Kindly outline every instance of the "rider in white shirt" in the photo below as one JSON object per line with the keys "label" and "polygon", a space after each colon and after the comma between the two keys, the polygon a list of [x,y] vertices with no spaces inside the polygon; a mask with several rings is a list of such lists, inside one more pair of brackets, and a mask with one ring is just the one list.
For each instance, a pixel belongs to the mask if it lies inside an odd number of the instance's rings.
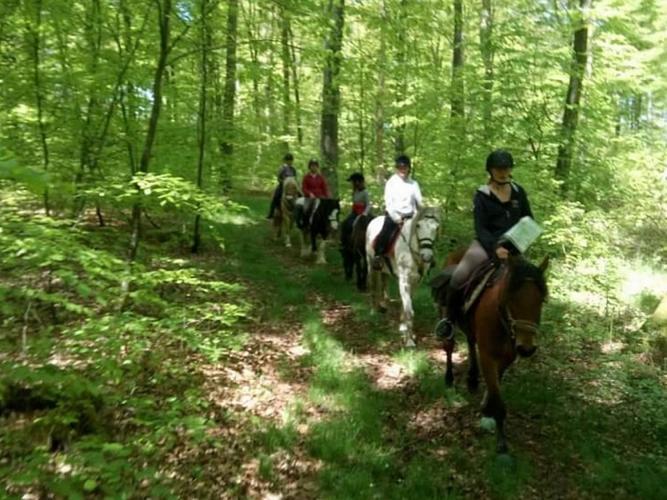
{"label": "rider in white shirt", "polygon": [[382,259],[387,250],[392,238],[404,220],[412,217],[422,205],[422,195],[418,184],[415,180],[410,178],[411,162],[407,155],[401,155],[395,159],[396,172],[385,184],[384,196],[386,209],[384,224],[376,239],[374,264],[376,268],[382,266]]}

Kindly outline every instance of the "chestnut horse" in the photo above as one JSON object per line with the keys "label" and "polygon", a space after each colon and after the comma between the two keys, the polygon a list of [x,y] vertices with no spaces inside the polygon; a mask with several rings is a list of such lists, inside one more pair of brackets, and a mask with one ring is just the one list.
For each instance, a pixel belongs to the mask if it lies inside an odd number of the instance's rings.
{"label": "chestnut horse", "polygon": [[[486,390],[481,407],[482,415],[494,419],[496,425],[497,453],[506,453],[508,448],[504,428],[506,409],[500,394],[500,385],[503,374],[517,357],[530,357],[536,351],[536,338],[543,304],[547,296],[547,288],[544,272],[548,265],[548,257],[538,267],[520,257],[512,257],[500,268],[498,279],[483,290],[476,304],[465,314],[460,314],[456,325],[466,334],[469,356],[468,388],[471,392],[477,389],[480,368],[486,384]],[[452,353],[455,345],[453,340],[444,340],[444,347],[447,357],[445,380],[447,387],[453,384],[452,364]],[[447,264],[457,264],[464,252],[458,252],[448,257]],[[441,311],[444,303],[441,296],[439,300]],[[479,356],[478,360],[475,350],[476,345]]]}

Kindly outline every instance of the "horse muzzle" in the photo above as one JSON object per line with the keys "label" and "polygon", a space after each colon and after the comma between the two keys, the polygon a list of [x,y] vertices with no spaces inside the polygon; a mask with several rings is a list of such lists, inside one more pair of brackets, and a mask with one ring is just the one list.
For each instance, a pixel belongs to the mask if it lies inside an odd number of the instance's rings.
{"label": "horse muzzle", "polygon": [[429,250],[424,250],[420,252],[420,256],[424,264],[430,264],[434,259],[434,255],[433,251]]}
{"label": "horse muzzle", "polygon": [[531,346],[517,345],[516,348],[518,354],[523,358],[528,358],[530,357],[536,352],[537,348],[536,346]]}

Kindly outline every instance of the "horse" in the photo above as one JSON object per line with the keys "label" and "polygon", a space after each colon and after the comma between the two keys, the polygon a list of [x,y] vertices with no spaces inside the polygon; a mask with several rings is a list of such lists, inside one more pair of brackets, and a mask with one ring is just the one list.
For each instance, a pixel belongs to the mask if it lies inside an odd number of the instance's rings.
{"label": "horse", "polygon": [[[316,254],[316,264],[326,264],[325,253],[325,244],[332,232],[338,230],[338,221],[340,209],[340,203],[338,199],[322,198],[314,200],[313,207],[309,213],[305,214],[305,219],[301,233],[301,257],[307,257],[312,254]],[[317,243],[318,236],[321,241],[319,247]]]}
{"label": "horse", "polygon": [[[511,257],[497,271],[497,278],[492,278],[492,283],[484,288],[477,300],[466,313],[458,315],[457,326],[465,333],[468,346],[469,369],[467,383],[470,392],[477,391],[480,368],[486,384],[486,390],[481,406],[482,416],[494,418],[496,430],[496,449],[499,454],[506,454],[508,449],[504,426],[506,409],[500,394],[500,385],[504,372],[515,360],[517,356],[528,358],[536,351],[536,342],[542,307],[548,293],[545,274],[548,264],[548,257],[537,267],[521,257]],[[455,341],[446,339],[443,346],[446,353],[446,365],[445,382],[448,387],[453,384],[452,357]],[[459,251],[447,258],[447,265],[459,263],[464,253]],[[442,317],[444,298],[441,294],[438,300]]]}
{"label": "horse", "polygon": [[399,332],[402,336],[406,347],[414,347],[413,321],[412,292],[420,280],[433,264],[434,260],[434,244],[440,224],[440,212],[438,208],[430,207],[423,207],[411,218],[404,221],[394,247],[393,255],[387,256],[386,261],[380,270],[373,269],[372,263],[375,255],[373,244],[384,223],[384,216],[377,217],[370,222],[366,231],[366,245],[367,264],[371,269],[369,278],[370,283],[372,307],[379,312],[386,312],[387,286],[387,274],[397,275],[402,305],[400,320]]}
{"label": "horse", "polygon": [[294,177],[288,176],[283,180],[282,189],[282,193],[279,207],[277,207],[273,220],[273,224],[275,229],[275,236],[277,240],[284,236],[285,247],[291,248],[291,240],[290,236],[294,226],[294,213],[296,201],[301,195],[297,181]]}
{"label": "horse", "polygon": [[[366,230],[373,217],[364,214],[358,216],[353,225],[349,234],[344,234],[341,243],[341,251],[345,275],[346,280],[351,280],[356,271],[356,285],[358,290],[363,292],[367,290],[367,283],[368,269],[365,244]],[[342,231],[346,230],[343,226]]]}

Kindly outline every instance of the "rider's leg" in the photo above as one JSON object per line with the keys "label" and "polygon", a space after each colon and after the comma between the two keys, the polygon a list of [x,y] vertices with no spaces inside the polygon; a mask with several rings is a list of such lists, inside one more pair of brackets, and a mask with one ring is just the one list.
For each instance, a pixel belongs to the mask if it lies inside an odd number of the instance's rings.
{"label": "rider's leg", "polygon": [[454,334],[454,325],[456,322],[462,306],[462,288],[475,269],[488,259],[487,253],[478,241],[474,240],[457,266],[449,283],[446,298],[446,315],[436,325],[435,330],[435,334],[438,338],[445,339],[451,339]]}
{"label": "rider's leg", "polygon": [[385,253],[390,242],[391,238],[398,226],[389,215],[385,213],[384,223],[376,239],[375,246],[375,255],[373,265],[374,268],[382,268],[382,260]]}

